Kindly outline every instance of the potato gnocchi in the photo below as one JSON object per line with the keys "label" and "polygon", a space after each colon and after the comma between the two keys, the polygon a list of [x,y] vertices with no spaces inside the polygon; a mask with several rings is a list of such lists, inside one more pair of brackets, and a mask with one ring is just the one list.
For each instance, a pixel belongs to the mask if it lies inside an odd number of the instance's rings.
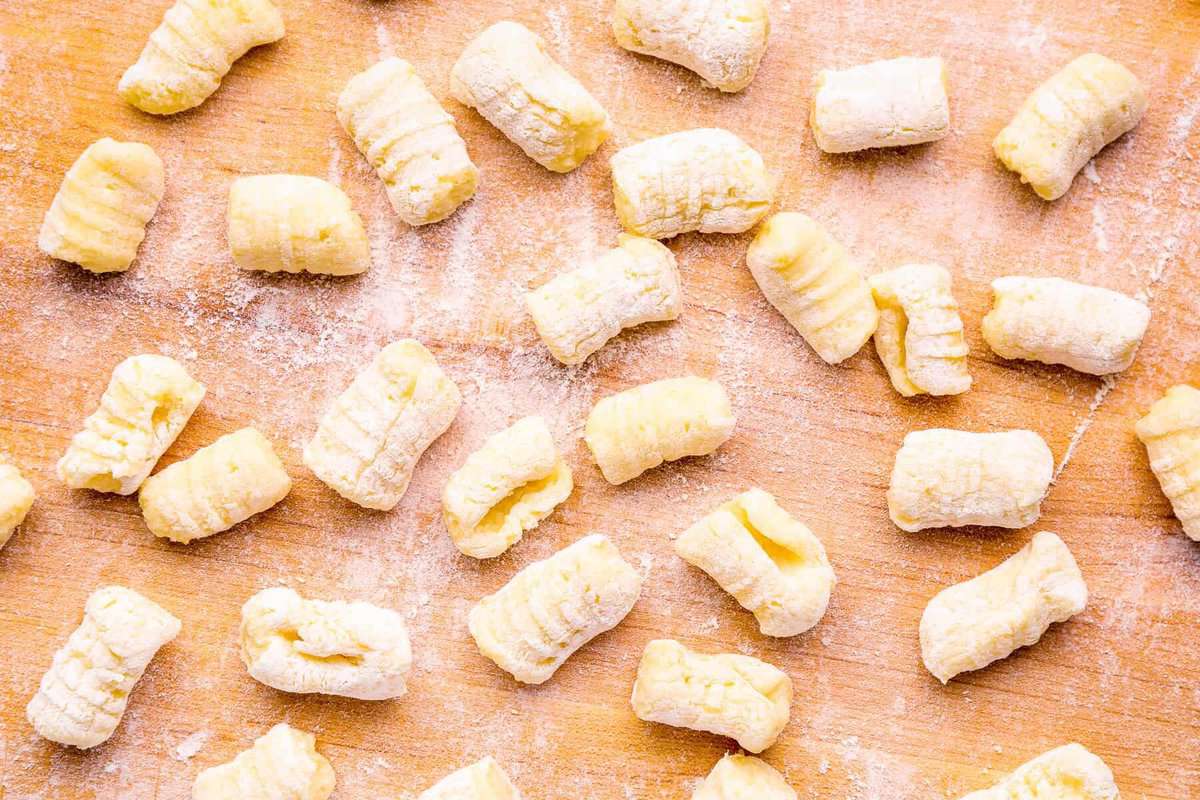
{"label": "potato gnocchi", "polygon": [[452,773],[418,796],[416,800],[521,800],[520,793],[504,771],[492,757],[488,756],[477,762]]}
{"label": "potato gnocchi", "polygon": [[1151,407],[1148,413],[1136,423],[1135,429],[1138,437],[1146,447],[1150,465],[1183,528],[1184,533],[1193,540],[1200,541],[1200,391],[1189,385],[1184,384],[1173,387]]}
{"label": "potato gnocchi", "polygon": [[1111,770],[1100,758],[1075,742],[1049,751],[1024,764],[991,788],[972,792],[964,796],[959,800],[1024,800],[1028,798],[1040,800],[1119,800],[1120,795]]}
{"label": "potato gnocchi", "polygon": [[315,736],[281,722],[253,743],[251,748],[240,753],[230,762],[200,771],[193,785],[192,800],[314,800],[328,800],[335,787],[335,774],[328,760],[316,750]]}
{"label": "potato gnocchi", "polygon": [[692,796],[691,800],[797,800],[797,795],[780,773],[764,761],[755,757],[742,755],[725,755],[714,767]]}
{"label": "potato gnocchi", "polygon": [[16,466],[12,464],[4,453],[0,452],[0,549],[4,546],[25,519],[35,500],[35,493],[33,487]]}

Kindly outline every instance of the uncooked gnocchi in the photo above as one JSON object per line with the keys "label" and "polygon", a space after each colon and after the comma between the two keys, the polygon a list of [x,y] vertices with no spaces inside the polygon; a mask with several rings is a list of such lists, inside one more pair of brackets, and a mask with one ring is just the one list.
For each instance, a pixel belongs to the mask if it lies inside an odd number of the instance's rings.
{"label": "uncooked gnocchi", "polygon": [[522,538],[524,532],[532,529],[570,495],[574,485],[571,470],[559,453],[543,417],[531,416],[490,437],[449,479],[442,495],[443,519],[453,541],[462,553],[479,559],[497,557]]}
{"label": "uncooked gnocchi", "polygon": [[282,500],[291,489],[291,481],[270,443],[259,431],[248,427],[221,437],[183,461],[173,464],[146,480],[139,493],[139,501],[146,524],[154,535],[185,544],[229,529],[254,515],[267,510]]}
{"label": "uncooked gnocchi", "polygon": [[128,270],[145,236],[145,226],[154,215],[165,191],[163,162],[149,146],[139,143],[118,142],[106,137],[95,142],[85,149],[68,171],[44,218],[37,244],[46,255],[76,264],[94,274]]}
{"label": "uncooked gnocchi", "polygon": [[151,35],[137,62],[126,70],[119,81],[118,92],[125,101],[145,112],[160,115],[174,114],[200,105],[219,88],[221,81],[236,61],[252,48],[279,40],[285,32],[282,16],[270,0],[177,0],[165,14],[162,23]]}
{"label": "uncooked gnocchi", "polygon": [[742,755],[725,755],[714,767],[692,796],[691,800],[797,800],[797,795],[780,773],[764,761],[755,757]]}
{"label": "uncooked gnocchi", "polygon": [[616,0],[611,25],[619,46],[631,51],[660,58],[683,66],[698,74],[706,83],[724,92],[739,92],[751,83],[766,48],[770,27],[766,0],[677,0],[673,2],[658,0]]}
{"label": "uncooked gnocchi", "polygon": [[814,627],[825,613],[836,578],[820,540],[804,525],[779,506],[774,497],[761,489],[753,489],[735,497],[690,527],[675,540],[675,551],[679,556],[708,574],[745,608],[754,614],[764,635],[784,637],[797,635]]}
{"label": "uncooked gnocchi", "polygon": [[539,684],[548,680],[567,658],[590,640],[619,624],[637,601],[643,579],[623,558],[615,546],[604,534],[590,534],[545,560],[526,566],[496,593],[485,597],[469,612],[469,630],[481,653],[522,683]]}
{"label": "uncooked gnocchi", "polygon": [[320,479],[345,498],[364,507],[386,511],[395,507],[406,492],[416,464],[426,449],[449,428],[461,405],[461,392],[439,367],[432,354],[415,339],[397,340],[380,351],[323,416],[316,433],[304,450],[303,461]]}
{"label": "uncooked gnocchi", "polygon": [[1190,385],[1182,384],[1171,388],[1135,426],[1136,434],[1145,446],[1151,467],[1183,528],[1186,536],[1200,542],[1200,391]]}
{"label": "uncooked gnocchi", "polygon": [[1067,192],[1080,169],[1107,145],[1135,127],[1145,113],[1148,100],[1142,83],[1124,66],[1096,53],[1089,53],[1077,58],[1033,91],[1011,121],[994,139],[993,148],[998,159],[1009,169],[1017,173],[1044,200],[1054,200]]}
{"label": "uncooked gnocchi", "polygon": [[68,487],[128,495],[137,491],[162,455],[178,437],[205,394],[205,387],[190,377],[183,365],[168,357],[159,355],[137,355],[125,359],[114,370],[97,410],[85,420],[83,429],[74,435],[66,452],[57,464],[57,475]]}
{"label": "uncooked gnocchi", "polygon": [[589,414],[585,428],[585,440],[606,480],[613,484],[624,483],[665,462],[712,453],[731,437],[736,420],[728,396],[718,382],[693,376],[648,383],[601,399]]}
{"label": "uncooked gnocchi", "polygon": [[335,787],[335,774],[328,760],[316,751],[314,735],[280,723],[255,741],[251,748],[240,753],[230,762],[203,770],[198,774],[193,786],[192,800],[328,800]]}
{"label": "uncooked gnocchi", "polygon": [[856,354],[875,331],[879,316],[872,293],[863,274],[844,249],[820,224],[804,214],[786,211],[774,215],[765,222],[748,249],[746,260],[752,274],[767,300],[780,312],[822,359],[831,364],[839,363]]}
{"label": "uncooked gnocchi", "polygon": [[1111,771],[1104,761],[1077,743],[1072,743],[1047,752],[1025,763],[992,787],[967,794],[959,800],[1119,800],[1120,794]]}
{"label": "uncooked gnocchi", "polygon": [[18,468],[8,460],[4,453],[0,453],[0,549],[6,544],[17,528],[23,521],[31,508],[35,498],[33,486],[25,479]]}
{"label": "uncooked gnocchi", "polygon": [[708,732],[735,739],[742,748],[753,753],[762,752],[773,744],[789,720],[793,685],[786,674],[770,664],[749,656],[737,654],[702,654],[690,650],[674,640],[653,640],[646,645],[638,670],[631,700],[635,714],[642,720]]}
{"label": "uncooked gnocchi", "polygon": [[869,281],[879,312],[878,325],[874,335],[875,347],[894,387],[902,396],[909,397],[921,394],[952,395],[966,392],[972,384],[967,365],[968,349],[957,304],[951,292],[951,276],[942,266],[930,264],[911,264],[869,277]]}
{"label": "uncooked gnocchi", "polygon": [[553,279],[538,289],[525,295],[526,304],[540,337],[557,360],[568,365],[580,364],[623,330],[649,322],[674,320],[679,316],[682,306],[680,280],[674,255],[663,245],[651,239],[621,233],[617,246],[590,263]]}
{"label": "uncooked gnocchi", "polygon": [[980,433],[946,429],[930,429],[907,433],[896,457],[887,497],[891,519],[901,529],[910,532],[936,527],[977,525],[1019,528],[1032,524],[1040,516],[1040,505],[1052,479],[1054,464],[1051,450],[1039,435],[1029,430]]}
{"label": "uncooked gnocchi", "polygon": [[432,787],[418,795],[417,800],[521,800],[521,795],[504,771],[492,757],[488,756],[477,762],[454,772],[444,778]]}
{"label": "uncooked gnocchi", "polygon": [[403,221],[413,226],[434,223],[446,218],[476,193],[479,174],[451,117],[428,90],[410,63],[394,57],[385,59],[350,80],[339,96],[337,106],[338,120],[385,185],[390,204]]}
{"label": "uncooked gnocchi", "polygon": [[607,113],[585,88],[550,56],[541,37],[516,22],[501,21],[484,30],[466,48],[453,67],[450,76],[451,93],[459,102],[474,109],[537,163],[554,172],[570,172],[598,149],[611,133],[611,124]]}
{"label": "uncooked gnocchi", "polygon": [[83,621],[55,654],[51,665],[26,709],[27,718],[39,735],[51,741],[84,749],[94,747],[108,740],[116,730],[126,709],[131,692],[157,651],[179,634],[181,622],[161,606],[132,590],[114,585],[95,590],[86,601]]}
{"label": "uncooked gnocchi", "polygon": [[922,615],[919,628],[922,658],[927,669],[943,684],[963,672],[980,669],[1038,641],[1051,624],[1064,621],[1083,610],[1088,599],[1088,590],[1074,558],[1064,542],[1053,532],[1040,532],[1022,549],[999,565],[974,578],[942,590],[929,602]]}
{"label": "uncooked gnocchi", "polygon": [[290,693],[319,693],[372,701],[399,698],[407,692],[406,679],[413,662],[404,618],[397,612],[363,602],[308,600],[290,588],[273,587],[254,594],[242,607],[240,633],[241,658],[253,678],[273,688]]}

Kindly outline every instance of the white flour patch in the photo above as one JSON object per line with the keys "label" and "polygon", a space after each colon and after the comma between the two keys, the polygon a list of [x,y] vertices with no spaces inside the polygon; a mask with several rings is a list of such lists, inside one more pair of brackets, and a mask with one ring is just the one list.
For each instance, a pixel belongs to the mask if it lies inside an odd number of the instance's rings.
{"label": "white flour patch", "polygon": [[550,29],[549,34],[556,57],[563,65],[569,63],[572,50],[569,28],[569,14],[565,6],[559,5],[551,7],[546,10],[546,16]]}
{"label": "white flour patch", "polygon": [[1054,473],[1052,481],[1057,481],[1058,477],[1068,464],[1075,450],[1094,421],[1099,408],[1116,384],[1116,377],[1112,375],[1102,376],[1101,383],[1089,404],[1083,420],[1078,424],[1071,436],[1061,461]]}
{"label": "white flour patch", "polygon": [[328,140],[328,144],[330,151],[329,163],[327,170],[327,178],[328,182],[336,186],[341,186],[341,171],[343,154],[339,137],[335,136],[331,136]]}
{"label": "white flour patch", "polygon": [[1082,173],[1086,180],[1095,185],[1101,185],[1101,178],[1096,168],[1094,159],[1088,162],[1084,168]]}
{"label": "white flour patch", "polygon": [[170,754],[172,758],[178,761],[185,762],[197,755],[207,742],[211,735],[210,732],[201,730],[193,733],[185,738],[171,750]]}
{"label": "white flour patch", "polygon": [[378,22],[375,28],[375,33],[380,60],[395,56],[395,51],[394,42],[390,33],[384,23]]}
{"label": "white flour patch", "polygon": [[1091,229],[1096,245],[1096,249],[1101,253],[1108,253],[1110,248],[1107,236],[1106,227],[1106,213],[1101,205],[1097,204],[1092,206],[1092,225]]}

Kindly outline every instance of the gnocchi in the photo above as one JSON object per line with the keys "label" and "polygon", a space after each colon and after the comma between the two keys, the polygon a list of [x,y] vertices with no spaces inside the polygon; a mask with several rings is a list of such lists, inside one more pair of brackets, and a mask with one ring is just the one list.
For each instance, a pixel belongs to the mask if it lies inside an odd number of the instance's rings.
{"label": "gnocchi", "polygon": [[255,741],[251,748],[240,753],[230,762],[203,770],[198,774],[193,786],[192,800],[326,800],[332,795],[335,785],[335,774],[328,760],[316,750],[315,737],[310,733],[293,728],[281,722]]}
{"label": "gnocchi", "polygon": [[998,159],[1045,200],[1056,200],[1068,191],[1077,173],[1108,144],[1137,126],[1148,106],[1144,86],[1126,67],[1099,54],[1089,53],[1077,58],[1033,91],[1010,122],[994,139],[993,148]]}
{"label": "gnocchi", "polygon": [[571,470],[558,452],[551,433],[542,417],[529,416],[489,438],[480,449],[470,455],[462,467],[451,475],[442,496],[444,522],[454,543],[463,554],[479,559],[497,557],[522,538],[524,532],[532,529],[570,495],[573,485]]}
{"label": "gnocchi", "polygon": [[418,796],[416,800],[521,800],[521,795],[504,771],[494,759],[489,756],[469,766],[455,771]]}
{"label": "gnocchi", "polygon": [[303,462],[324,482],[343,497],[363,507],[385,511],[394,508],[406,493],[415,465],[427,448],[449,428],[461,405],[461,392],[441,369],[431,353],[415,339],[403,339],[385,347],[334,402],[320,422],[316,434],[304,449]]}
{"label": "gnocchi", "polygon": [[714,451],[730,438],[736,421],[728,395],[718,382],[693,376],[688,376],[649,383],[601,399],[589,414],[585,427],[585,441],[605,478],[611,484],[622,484],[663,463],[690,456],[706,455]]}
{"label": "gnocchi", "polygon": [[580,364],[625,329],[649,322],[675,320],[682,308],[680,280],[674,255],[663,245],[653,239],[621,234],[618,245],[599,258],[577,269],[560,275],[536,290],[525,295],[526,304],[540,337],[557,360],[566,365]]}
{"label": "gnocchi", "polygon": [[825,362],[836,365],[857,353],[876,330],[879,316],[871,290],[863,274],[844,249],[820,224],[804,214],[785,212],[776,214],[766,221],[748,249],[746,259],[751,273],[766,298],[802,336]]}
{"label": "gnocchi", "polygon": [[631,700],[635,713],[641,720],[704,731],[735,739],[742,748],[758,754],[772,745],[788,722],[793,689],[790,678],[776,667],[749,656],[737,654],[703,654],[691,651],[675,640],[653,640],[646,645],[638,670]]}
{"label": "gnocchi", "polygon": [[429,224],[445,219],[476,193],[479,176],[478,169],[469,157],[465,143],[455,128],[453,119],[429,91],[410,63],[394,57],[381,61],[349,81],[337,100],[337,119],[385,185],[390,204],[403,221],[414,226]]}
{"label": "gnocchi", "polygon": [[692,796],[691,800],[797,800],[797,795],[780,773],[764,761],[755,757],[742,755],[725,755],[714,767]]}
{"label": "gnocchi", "polygon": [[1088,599],[1088,590],[1074,558],[1064,542],[1053,532],[1040,532],[1022,549],[996,567],[974,578],[942,590],[929,602],[922,615],[919,628],[922,658],[927,669],[943,684],[963,672],[980,669],[1038,641],[1051,624],[1064,621],[1083,610]]}
{"label": "gnocchi", "polygon": [[1052,479],[1054,463],[1052,453],[1042,437],[1028,429],[983,433],[944,429],[930,429],[907,433],[896,457],[887,495],[890,517],[901,530],[912,532],[934,527],[978,525],[1019,528],[1032,524],[1040,515],[1040,505]]}
{"label": "gnocchi", "polygon": [[139,493],[139,502],[146,524],[154,535],[184,544],[225,531],[256,514],[267,510],[282,500],[291,489],[291,480],[268,440],[256,429],[248,427],[221,437],[183,461],[171,465],[145,481]]}
{"label": "gnocchi", "polygon": [[482,599],[469,613],[469,630],[481,653],[522,683],[540,684],[549,679],[568,657],[594,637],[617,626],[631,610],[640,595],[642,579],[606,536],[592,533],[545,560],[533,563],[520,571],[499,591]]}
{"label": "gnocchi", "polygon": [[0,549],[4,546],[24,520],[34,502],[35,494],[33,487],[16,466],[10,462],[4,454],[0,452]]}
{"label": "gnocchi", "polygon": [[562,173],[573,171],[608,138],[612,129],[608,114],[584,87],[550,56],[541,37],[516,22],[502,21],[487,28],[469,44],[453,67],[450,76],[451,93],[459,102],[474,109],[537,163],[549,170]]}
{"label": "gnocchi", "polygon": [[938,396],[959,394],[967,391],[972,383],[967,364],[968,349],[957,304],[951,292],[951,276],[945,268],[931,264],[912,264],[870,277],[869,282],[879,313],[878,325],[874,335],[875,348],[895,390],[905,397],[926,394]]}
{"label": "gnocchi", "polygon": [[675,551],[680,557],[707,573],[745,608],[754,614],[764,635],[782,637],[797,635],[814,627],[824,614],[836,579],[821,542],[808,528],[781,508],[770,494],[760,489],[753,489],[737,496],[690,527],[675,540]]}
{"label": "gnocchi", "polygon": [[1200,391],[1188,384],[1174,386],[1151,407],[1148,413],[1136,423],[1135,432],[1146,448],[1150,465],[1172,507],[1175,516],[1181,521],[1184,533],[1193,540],[1200,541]]}
{"label": "gnocchi", "polygon": [[610,161],[616,210],[619,221],[629,233],[661,240],[694,230],[703,233],[741,233],[754,226],[768,211],[775,189],[760,155],[735,134],[723,129],[710,128],[688,130],[650,139],[622,149]]}
{"label": "gnocchi", "polygon": [[162,355],[137,355],[125,359],[114,370],[97,410],[85,420],[83,429],[74,435],[66,452],[57,463],[56,474],[68,487],[128,495],[137,491],[162,455],[178,437],[205,394],[205,387],[193,379],[179,362]]}
{"label": "gnocchi", "polygon": [[278,41],[285,33],[283,17],[270,0],[177,0],[151,35],[138,60],[123,73],[117,91],[125,101],[145,112],[158,115],[174,114],[200,105],[218,89],[222,80],[237,60],[254,47]]}
{"label": "gnocchi", "polygon": [[38,734],[48,740],[82,749],[94,747],[108,740],[119,725],[134,687],[159,649],[177,636],[182,623],[161,606],[128,588],[112,585],[95,590],[87,599],[82,623],[55,654],[51,665],[26,709],[27,718]]}
{"label": "gnocchi", "polygon": [[1079,744],[1071,743],[1046,752],[1024,764],[991,788],[972,792],[964,796],[959,800],[1008,800],[1032,798],[1039,800],[1119,800],[1120,794],[1111,771],[1104,761]]}
{"label": "gnocchi", "polygon": [[155,214],[165,192],[164,166],[158,155],[146,144],[121,142],[105,137],[88,146],[69,169],[44,218],[38,238],[38,248],[51,257],[76,264],[94,274],[128,270],[145,236],[145,227]]}

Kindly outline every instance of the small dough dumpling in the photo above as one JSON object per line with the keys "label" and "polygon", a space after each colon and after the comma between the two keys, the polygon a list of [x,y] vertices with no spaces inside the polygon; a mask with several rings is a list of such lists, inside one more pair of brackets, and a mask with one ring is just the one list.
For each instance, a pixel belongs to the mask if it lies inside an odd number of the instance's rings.
{"label": "small dough dumpling", "polygon": [[418,795],[417,800],[522,800],[520,793],[504,771],[492,757],[489,756],[475,763],[451,773],[436,784]]}
{"label": "small dough dumpling", "polygon": [[240,753],[230,762],[203,770],[197,775],[192,792],[192,800],[328,800],[335,788],[335,774],[329,761],[316,750],[315,737],[310,733],[293,728],[281,722],[255,741],[251,748]]}
{"label": "small dough dumpling", "polygon": [[778,771],[761,759],[751,756],[730,754],[723,757],[714,767],[693,794],[691,800],[797,800],[797,795]]}
{"label": "small dough dumpling", "polygon": [[4,546],[25,518],[31,508],[35,498],[34,488],[23,476],[18,468],[10,462],[5,454],[0,451],[0,549]]}
{"label": "small dough dumpling", "polygon": [[1119,800],[1120,794],[1112,772],[1103,760],[1079,744],[1072,743],[1051,750],[1025,763],[992,787],[969,793],[959,800]]}
{"label": "small dough dumpling", "polygon": [[1151,467],[1183,528],[1184,533],[1193,540],[1200,541],[1200,390],[1190,385],[1182,384],[1173,387],[1149,409],[1148,413],[1135,424],[1136,435],[1145,446]]}

